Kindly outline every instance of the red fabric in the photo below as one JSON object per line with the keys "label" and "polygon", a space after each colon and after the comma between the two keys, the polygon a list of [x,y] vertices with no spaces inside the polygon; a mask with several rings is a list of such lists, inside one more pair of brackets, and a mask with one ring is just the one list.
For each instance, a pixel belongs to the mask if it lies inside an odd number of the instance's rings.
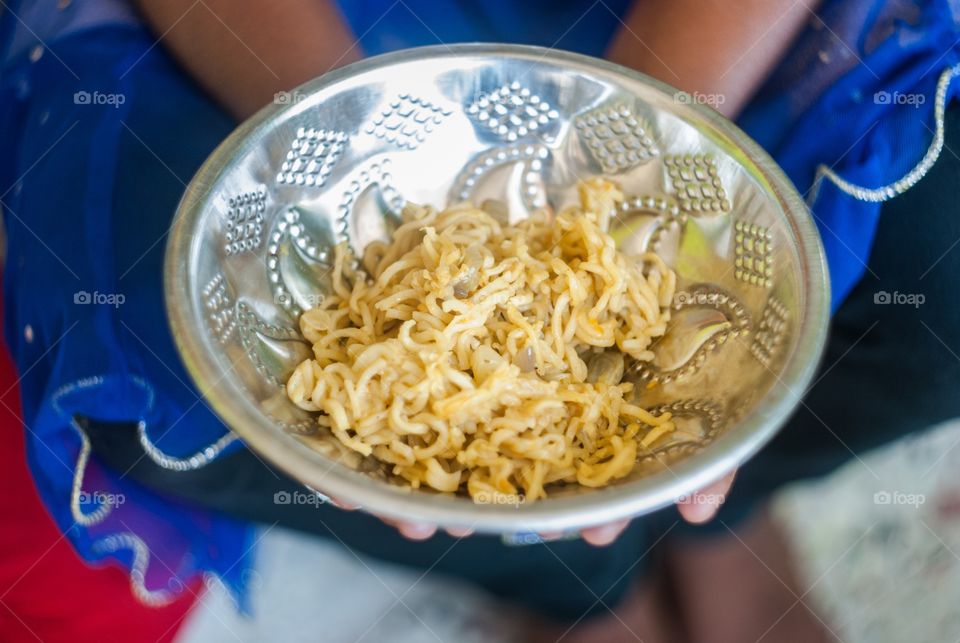
{"label": "red fabric", "polygon": [[5,348],[0,342],[0,516],[0,616],[0,642],[40,641],[46,643],[100,641],[113,641],[158,643],[172,640],[193,602],[191,592],[186,592],[187,597],[163,608],[151,608],[143,605],[133,596],[126,572],[117,567],[92,568],[80,559],[44,509],[26,465],[24,431],[21,421],[16,374]]}

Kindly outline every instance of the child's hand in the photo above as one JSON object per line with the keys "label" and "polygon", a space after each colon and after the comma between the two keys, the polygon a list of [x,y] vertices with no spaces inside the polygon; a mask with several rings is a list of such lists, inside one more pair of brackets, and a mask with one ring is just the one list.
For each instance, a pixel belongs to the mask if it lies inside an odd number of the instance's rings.
{"label": "child's hand", "polygon": [[[709,521],[717,512],[724,501],[725,497],[731,486],[735,475],[735,470],[698,492],[687,497],[676,504],[681,516],[690,523],[699,524]],[[631,521],[624,519],[618,521],[581,530],[580,534],[584,541],[595,546],[606,546],[615,541]],[[417,541],[429,539],[437,532],[437,525],[401,521],[382,517],[382,521],[397,528],[400,534],[409,539]],[[469,528],[445,529],[450,536],[461,538],[471,535],[474,531]],[[354,510],[358,507],[331,499],[332,504],[344,510]],[[550,540],[560,537],[560,533],[540,533],[543,540]]]}

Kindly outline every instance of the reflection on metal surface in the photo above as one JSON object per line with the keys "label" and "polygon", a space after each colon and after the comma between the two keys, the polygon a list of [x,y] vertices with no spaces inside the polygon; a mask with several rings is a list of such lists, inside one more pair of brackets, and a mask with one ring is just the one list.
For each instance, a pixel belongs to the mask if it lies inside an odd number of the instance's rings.
{"label": "reflection on metal surface", "polygon": [[664,160],[673,189],[682,209],[687,212],[726,213],[730,211],[731,205],[727,192],[719,178],[716,159],[710,153],[679,156],[667,156]]}
{"label": "reflection on metal surface", "polygon": [[515,141],[531,132],[541,129],[560,117],[558,112],[529,89],[515,81],[481,95],[477,100],[466,108],[466,113],[470,115],[483,127],[488,129],[507,141]]}
{"label": "reflection on metal surface", "polygon": [[764,367],[769,369],[787,337],[789,313],[785,305],[772,295],[767,301],[762,312],[758,327],[750,347],[753,354]]}
{"label": "reflection on metal surface", "polygon": [[669,412],[677,428],[676,431],[661,438],[645,449],[638,451],[638,459],[648,467],[657,464],[669,464],[670,459],[692,453],[708,445],[715,437],[721,428],[724,419],[722,405],[714,400],[706,399],[685,399],[654,407],[651,411],[658,414]]}
{"label": "reflection on metal surface", "polygon": [[268,324],[261,319],[242,301],[236,305],[240,340],[256,370],[267,382],[281,388],[292,370],[291,366],[308,357],[311,353],[309,346],[303,339],[296,328]]}
{"label": "reflection on metal surface", "polygon": [[222,274],[216,273],[202,289],[202,294],[208,322],[211,334],[222,343],[226,343],[232,339],[236,326],[236,322],[234,306],[234,300],[228,289],[227,284]]}
{"label": "reflection on metal surface", "polygon": [[741,220],[737,220],[734,226],[734,236],[735,246],[734,255],[735,277],[744,282],[769,288],[773,285],[773,255],[771,246],[773,242],[773,232],[768,228],[752,223],[747,223]]}
{"label": "reflection on metal surface", "polygon": [[304,304],[308,309],[318,303],[316,298],[326,291],[323,279],[329,271],[330,246],[317,243],[304,229],[298,209],[290,208],[276,223],[271,233],[265,260],[267,275],[272,291],[273,304],[281,307],[296,319],[302,311]]}
{"label": "reflection on metal surface", "polygon": [[549,149],[543,145],[534,144],[530,145],[518,145],[502,148],[495,148],[480,155],[464,167],[454,180],[454,186],[451,190],[452,202],[471,200],[472,191],[482,179],[492,171],[508,164],[520,164],[522,173],[521,188],[521,198],[527,209],[531,211],[546,204],[542,181],[542,173],[544,162],[549,156]]}
{"label": "reflection on metal surface", "polygon": [[266,189],[261,185],[258,189],[240,194],[228,200],[229,208],[226,219],[226,231],[224,243],[224,252],[228,255],[237,254],[243,252],[253,251],[259,247],[262,241],[263,226],[266,200]]}
{"label": "reflection on metal surface", "polygon": [[647,195],[628,198],[622,202],[611,224],[611,233],[621,247],[635,253],[659,251],[666,232],[672,231],[679,232],[685,224],[687,219],[686,213],[681,211],[673,197],[656,197]]}
{"label": "reflection on metal surface", "polygon": [[414,150],[453,112],[423,99],[402,93],[374,118],[364,131],[402,149]]}
{"label": "reflection on metal surface", "polygon": [[[385,158],[361,170],[355,179],[351,180],[343,194],[337,213],[337,230],[341,241],[348,241],[359,255],[369,241],[385,238],[392,225],[398,222],[404,202],[393,182],[390,172],[390,159]],[[375,189],[380,201],[372,207],[361,212],[357,212],[357,203],[361,196],[371,188]]]}
{"label": "reflection on metal surface", "polygon": [[293,141],[277,176],[278,183],[299,186],[322,187],[325,183],[327,177],[342,154],[347,138],[345,133],[310,127],[299,129]]}
{"label": "reflection on metal surface", "polygon": [[651,348],[654,356],[651,361],[637,363],[635,369],[641,380],[656,383],[667,383],[693,374],[702,367],[710,354],[716,351],[729,340],[750,333],[750,321],[748,312],[736,298],[712,285],[699,285],[688,290],[680,291],[675,295],[673,308],[674,313],[665,333]]}
{"label": "reflection on metal surface", "polygon": [[576,126],[594,158],[599,164],[603,172],[613,174],[625,171],[654,157],[659,153],[653,139],[650,135],[650,128],[639,120],[627,106],[621,105],[595,110],[576,119]]}

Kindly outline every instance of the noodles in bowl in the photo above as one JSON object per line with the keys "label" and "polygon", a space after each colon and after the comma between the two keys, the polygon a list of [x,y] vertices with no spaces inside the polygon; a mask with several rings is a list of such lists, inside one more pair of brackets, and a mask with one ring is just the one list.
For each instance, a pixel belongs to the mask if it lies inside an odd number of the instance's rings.
{"label": "noodles in bowl", "polygon": [[299,364],[286,383],[286,394],[300,408],[317,413],[317,422],[330,431],[345,448],[387,464],[395,475],[415,489],[424,486],[443,492],[466,491],[473,499],[521,495],[528,501],[545,497],[554,483],[600,487],[631,473],[640,454],[675,430],[669,413],[653,414],[642,408],[640,392],[624,376],[631,363],[651,360],[650,344],[665,333],[676,283],[675,273],[653,252],[630,257],[619,251],[607,231],[609,218],[623,197],[616,185],[600,178],[579,184],[580,203],[554,215],[543,209],[512,225],[499,203],[459,204],[444,210],[408,205],[390,243],[374,242],[365,247],[359,267],[345,243],[336,248],[332,280],[333,294],[300,317],[301,332],[313,348],[313,356]]}

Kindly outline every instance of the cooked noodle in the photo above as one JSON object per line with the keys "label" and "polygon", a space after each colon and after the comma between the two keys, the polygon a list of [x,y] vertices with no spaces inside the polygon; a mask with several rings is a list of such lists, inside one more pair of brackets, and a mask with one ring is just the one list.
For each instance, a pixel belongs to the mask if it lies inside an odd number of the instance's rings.
{"label": "cooked noodle", "polygon": [[580,204],[552,216],[545,210],[510,225],[500,204],[459,204],[442,211],[408,204],[391,243],[373,242],[365,250],[361,270],[354,271],[352,255],[343,243],[336,248],[331,297],[300,317],[302,333],[313,346],[314,358],[303,361],[287,381],[287,395],[301,408],[319,413],[317,421],[350,449],[386,463],[415,489],[423,485],[446,493],[465,489],[478,502],[504,496],[533,500],[545,496],[550,483],[567,482],[597,488],[630,473],[641,451],[674,429],[668,412],[656,417],[635,403],[632,382],[622,382],[625,358],[651,360],[650,342],[665,332],[676,276],[655,253],[627,256],[619,252],[607,231],[608,219],[622,196],[614,184],[597,179],[579,184]]}

